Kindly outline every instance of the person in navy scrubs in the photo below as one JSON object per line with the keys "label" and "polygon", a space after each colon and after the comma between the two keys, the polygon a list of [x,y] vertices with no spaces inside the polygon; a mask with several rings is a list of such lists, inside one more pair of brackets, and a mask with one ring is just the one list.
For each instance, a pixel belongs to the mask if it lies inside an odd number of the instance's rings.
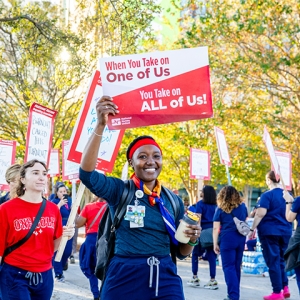
{"label": "person in navy scrubs", "polygon": [[[286,201],[286,218],[289,222],[293,222],[295,219],[297,222],[297,227],[294,234],[292,238],[290,239],[288,248],[284,256],[285,256],[285,260],[287,263],[287,268],[290,262],[291,263],[295,272],[296,276],[297,284],[300,295],[300,263],[299,259],[300,241],[300,198],[299,196],[294,199],[296,200],[294,200],[292,195],[291,195],[286,191],[284,191],[283,194]],[[294,257],[292,257],[292,259],[287,261],[286,256],[293,255],[294,253]]]}
{"label": "person in navy scrubs", "polygon": [[266,176],[266,183],[269,189],[269,190],[262,194],[257,208],[249,238],[251,238],[255,229],[258,228],[258,236],[262,247],[262,251],[266,264],[269,269],[270,280],[272,285],[273,291],[271,294],[263,297],[264,300],[282,300],[290,297],[290,292],[288,286],[288,279],[285,270],[284,252],[286,251],[292,232],[292,224],[288,222],[285,215],[286,209],[286,202],[283,196],[283,190],[276,177],[274,171],[269,171]]}
{"label": "person in navy scrubs", "polygon": [[[216,276],[216,260],[217,256],[212,246],[206,249],[202,248],[200,243],[194,247],[192,258],[192,269],[193,277],[187,284],[195,287],[200,286],[200,280],[197,275],[198,271],[198,267],[199,259],[202,255],[203,260],[207,260],[209,262],[210,274],[210,279],[206,285],[205,283],[204,288],[214,290],[218,289],[218,283],[215,278]],[[197,202],[194,212],[198,214],[200,218],[200,222],[202,230],[208,229],[213,227],[213,218],[215,211],[217,207],[216,202],[216,192],[213,186],[206,185],[208,186],[204,186],[200,194],[201,200]]]}
{"label": "person in navy scrubs", "polygon": [[[51,201],[56,204],[60,210],[60,211],[62,218],[62,224],[64,227],[67,223],[69,216],[71,212],[72,200],[68,195],[66,186],[63,184],[58,184],[55,189],[55,198]],[[65,278],[63,274],[64,267],[65,267],[69,257],[70,257],[72,250],[72,248],[73,238],[68,240],[64,251],[62,256],[61,261],[58,262],[54,260],[54,259],[56,255],[56,251],[53,258],[53,265],[55,276],[55,281],[64,282]]]}
{"label": "person in navy scrubs", "polygon": [[[227,292],[228,296],[223,300],[240,300],[240,286],[241,266],[246,237],[239,233],[233,219],[233,215],[242,221],[245,221],[248,215],[246,206],[237,190],[232,186],[226,186],[222,188],[217,197],[217,201],[218,207],[214,215],[213,222],[213,230],[214,250],[216,254],[221,254],[222,262],[222,266],[227,287]],[[220,243],[217,242],[220,237]]]}

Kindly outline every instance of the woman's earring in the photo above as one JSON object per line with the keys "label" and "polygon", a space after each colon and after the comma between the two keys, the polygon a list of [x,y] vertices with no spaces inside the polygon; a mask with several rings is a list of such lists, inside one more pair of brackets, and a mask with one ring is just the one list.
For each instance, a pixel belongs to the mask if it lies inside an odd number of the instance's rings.
{"label": "woman's earring", "polygon": [[24,185],[23,190],[26,191],[26,187]]}

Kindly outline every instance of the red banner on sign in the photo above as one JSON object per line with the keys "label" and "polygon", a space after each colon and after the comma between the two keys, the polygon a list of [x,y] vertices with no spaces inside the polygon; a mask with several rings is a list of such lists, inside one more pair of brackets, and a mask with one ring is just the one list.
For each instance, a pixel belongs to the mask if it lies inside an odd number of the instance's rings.
{"label": "red banner on sign", "polygon": [[[113,129],[128,128],[175,122],[197,119],[208,118],[213,116],[212,101],[212,97],[210,88],[209,73],[209,66],[205,67],[152,84],[126,93],[118,96],[113,97],[114,102],[118,107],[120,113],[115,116],[109,116],[108,127]],[[142,96],[151,98],[151,100],[141,100]]]}

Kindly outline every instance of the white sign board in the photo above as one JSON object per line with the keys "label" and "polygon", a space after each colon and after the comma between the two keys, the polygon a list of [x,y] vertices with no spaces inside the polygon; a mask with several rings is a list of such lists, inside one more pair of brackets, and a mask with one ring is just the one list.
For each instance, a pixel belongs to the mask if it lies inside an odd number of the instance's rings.
{"label": "white sign board", "polygon": [[193,179],[210,180],[210,154],[208,151],[191,148],[190,151],[190,178]]}
{"label": "white sign board", "polygon": [[276,177],[278,180],[280,177],[280,167],[277,158],[272,142],[270,135],[266,127],[265,126],[264,131],[263,140],[267,148],[272,165],[272,169],[274,170]]}
{"label": "white sign board", "polygon": [[0,190],[10,191],[9,190],[9,186],[7,182],[6,183],[5,175],[6,171],[11,165],[15,163],[16,149],[16,141],[14,141],[0,140]]}
{"label": "white sign board", "polygon": [[215,132],[218,149],[220,160],[221,164],[228,165],[226,166],[231,166],[231,162],[230,159],[227,145],[224,133],[220,128],[216,127],[215,128]]}
{"label": "white sign board", "polygon": [[292,190],[292,168],[291,157],[291,153],[285,152],[275,151],[278,163],[279,163],[280,171],[282,177],[287,190]]}

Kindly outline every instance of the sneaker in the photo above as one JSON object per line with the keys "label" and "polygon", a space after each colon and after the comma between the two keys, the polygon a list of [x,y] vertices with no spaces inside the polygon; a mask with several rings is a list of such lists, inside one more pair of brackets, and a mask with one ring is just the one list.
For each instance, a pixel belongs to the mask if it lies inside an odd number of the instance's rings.
{"label": "sneaker", "polygon": [[290,298],[290,291],[288,286],[285,286],[283,290],[283,294],[284,298]]}
{"label": "sneaker", "polygon": [[229,296],[227,295],[226,299],[225,297],[224,300],[230,300]]}
{"label": "sneaker", "polygon": [[215,290],[218,289],[218,282],[215,280],[212,281],[211,279],[207,284],[204,285],[204,288],[207,289]]}
{"label": "sneaker", "polygon": [[75,259],[73,255],[72,254],[69,258],[70,260],[70,264],[75,264]]}
{"label": "sneaker", "polygon": [[58,282],[65,282],[65,279],[63,274],[59,274],[61,275],[56,275],[55,277],[55,281]]}
{"label": "sneaker", "polygon": [[68,263],[67,261],[63,268],[63,272],[64,271],[68,270]]}
{"label": "sneaker", "polygon": [[197,287],[200,287],[200,280],[197,276],[197,278],[193,278],[189,281],[186,283],[190,286]]}
{"label": "sneaker", "polygon": [[264,296],[263,299],[266,300],[284,300],[284,297],[282,292],[278,293],[273,293],[267,296]]}

